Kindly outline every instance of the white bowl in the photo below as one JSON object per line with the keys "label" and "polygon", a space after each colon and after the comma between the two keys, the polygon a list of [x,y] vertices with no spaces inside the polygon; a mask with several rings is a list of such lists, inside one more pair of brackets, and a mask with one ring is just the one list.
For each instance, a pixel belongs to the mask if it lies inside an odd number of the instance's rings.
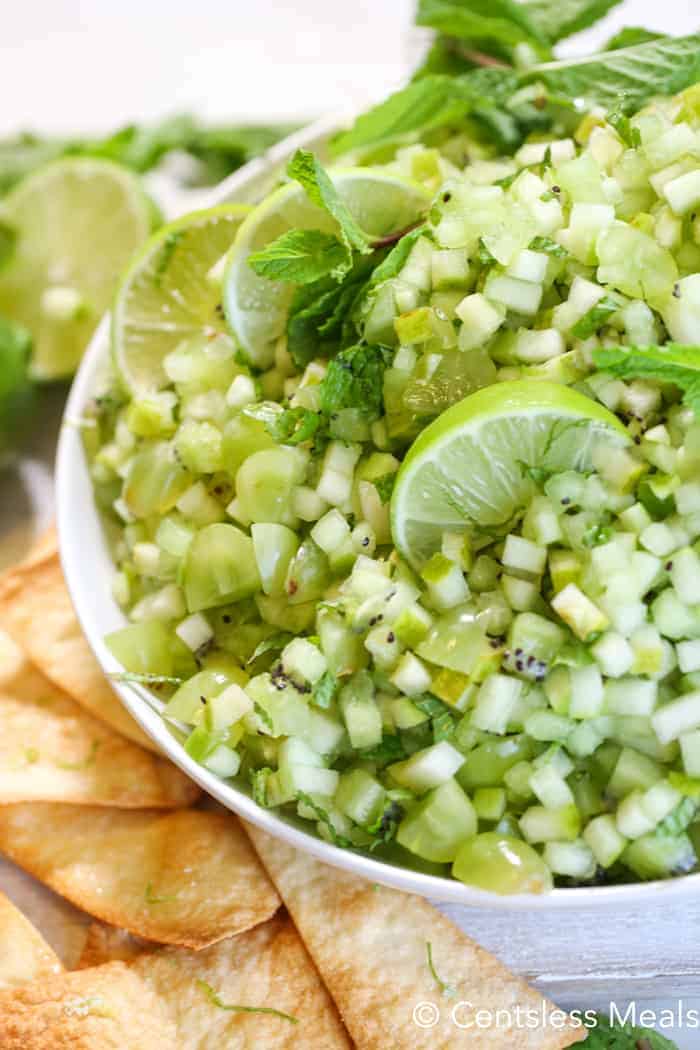
{"label": "white bowl", "polygon": [[[505,897],[470,888],[457,881],[418,872],[384,862],[366,854],[341,849],[318,838],[308,826],[257,805],[244,790],[227,783],[193,760],[169,731],[160,714],[163,704],[139,686],[112,681],[112,687],[132,716],[159,747],[178,766],[214,798],[249,822],[330,864],[376,882],[444,902],[510,909],[542,910],[612,905],[625,906],[641,899],[655,903],[684,894],[697,894],[700,890],[700,874],[654,882],[612,886],[557,889],[543,896],[521,895]],[[102,319],[78,372],[67,403],[58,447],[56,471],[56,500],[61,559],[67,584],[84,634],[106,675],[124,670],[103,642],[106,634],[126,624],[125,616],[112,597],[111,583],[114,567],[93,498],[92,487],[77,421],[84,416],[86,405],[95,393],[109,357],[108,318]],[[338,119],[317,123],[285,140],[226,180],[213,192],[207,204],[255,200],[269,187],[291,153],[298,147],[318,148],[339,123]]]}

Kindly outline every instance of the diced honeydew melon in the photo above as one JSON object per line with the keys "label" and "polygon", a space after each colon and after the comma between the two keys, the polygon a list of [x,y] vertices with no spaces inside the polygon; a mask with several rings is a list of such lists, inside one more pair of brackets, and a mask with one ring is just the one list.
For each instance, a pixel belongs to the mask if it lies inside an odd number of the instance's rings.
{"label": "diced honeydew melon", "polygon": [[519,825],[525,839],[529,843],[535,844],[555,841],[574,841],[578,838],[581,828],[580,814],[574,803],[557,808],[552,809],[539,805],[528,808],[519,820]]}
{"label": "diced honeydew melon", "polygon": [[663,195],[675,214],[681,216],[686,214],[700,202],[700,171],[692,171],[666,182],[663,188]]}
{"label": "diced honeydew melon", "polygon": [[674,125],[653,140],[644,143],[644,151],[651,168],[656,171],[675,162],[685,155],[698,153],[698,140],[697,135],[685,121]]}
{"label": "diced honeydew melon", "polygon": [[513,711],[522,691],[522,681],[498,672],[490,675],[482,685],[476,698],[471,716],[471,724],[477,729],[501,735],[506,733]]}
{"label": "diced honeydew melon", "polygon": [[660,742],[664,744],[679,738],[682,734],[700,727],[700,691],[695,691],[679,697],[659,707],[652,716],[652,726]]}
{"label": "diced honeydew melon", "polygon": [[603,630],[607,627],[609,622],[606,616],[580,589],[576,584],[570,583],[551,600],[551,606],[581,640],[585,641],[593,634]]}
{"label": "diced honeydew melon", "polygon": [[187,646],[193,652],[198,652],[214,638],[214,632],[207,618],[200,612],[191,615],[182,620],[175,629],[175,633]]}
{"label": "diced honeydew melon", "polygon": [[566,748],[574,755],[580,758],[584,758],[593,754],[604,740],[604,736],[592,722],[584,721],[578,723],[566,738]]}
{"label": "diced honeydew melon", "polygon": [[628,641],[619,633],[612,631],[607,631],[600,639],[595,642],[591,649],[591,653],[603,674],[611,678],[619,678],[627,673],[632,667],[634,660],[634,651]]}
{"label": "diced honeydew melon", "polygon": [[294,680],[299,679],[313,685],[323,676],[327,669],[327,662],[325,656],[316,645],[304,638],[295,638],[283,649],[280,658],[284,672]]}
{"label": "diced honeydew melon", "polygon": [[507,275],[518,279],[539,284],[544,282],[548,264],[548,256],[543,253],[526,249],[518,253],[506,269]]}
{"label": "diced honeydew melon", "polygon": [[540,546],[521,536],[511,533],[506,537],[504,551],[501,559],[503,566],[513,573],[520,574],[529,579],[538,577],[543,573],[547,560],[547,547]]}
{"label": "diced honeydew melon", "polygon": [[360,749],[376,746],[381,740],[382,732],[381,714],[375,700],[373,683],[365,670],[354,675],[341,690],[339,696],[339,704],[353,748]]}
{"label": "diced honeydew melon", "polygon": [[612,204],[600,203],[575,203],[571,210],[568,228],[558,232],[557,239],[578,261],[586,265],[595,265],[598,259],[596,246],[601,232],[608,229],[615,221],[615,210]]}
{"label": "diced honeydew melon", "polygon": [[609,680],[605,685],[605,711],[610,714],[617,715],[650,716],[655,709],[658,695],[658,687],[656,682],[632,677]]}
{"label": "diced honeydew melon", "polygon": [[690,605],[700,603],[700,557],[695,550],[687,546],[674,552],[670,572],[670,578],[674,589],[679,599],[683,602]]}
{"label": "diced honeydew melon", "polygon": [[458,337],[458,343],[460,350],[467,351],[482,345],[492,337],[504,322],[504,311],[480,293],[475,293],[467,296],[456,306],[455,311],[458,317],[462,322]]}
{"label": "diced honeydew melon", "polygon": [[676,651],[679,669],[685,674],[691,672],[700,671],[700,640],[690,640],[676,643]]}
{"label": "diced honeydew melon", "polygon": [[466,288],[470,281],[470,269],[468,256],[464,249],[434,249],[431,256],[431,280],[432,288],[437,290]]}
{"label": "diced honeydew melon", "polygon": [[574,551],[556,549],[550,552],[548,560],[549,571],[555,593],[563,590],[569,583],[573,583],[579,580],[582,569],[582,561]]}
{"label": "diced honeydew melon", "polygon": [[507,804],[506,791],[502,788],[479,788],[474,793],[473,800],[473,806],[479,820],[494,822],[499,821],[505,812]]}
{"label": "diced honeydew melon", "polygon": [[530,787],[537,798],[546,808],[555,809],[565,806],[574,804],[574,797],[565,779],[554,767],[551,762],[534,770],[530,778]]}
{"label": "diced honeydew melon", "polygon": [[402,646],[394,631],[386,623],[375,627],[368,631],[363,643],[365,648],[372,657],[375,664],[380,670],[389,671],[395,668],[402,652]]}
{"label": "diced honeydew melon", "polygon": [[437,552],[433,555],[422,569],[421,576],[427,587],[429,604],[439,611],[444,611],[464,603],[469,597],[469,589],[460,567],[453,561],[441,553]]}
{"label": "diced honeydew melon", "polygon": [[420,237],[414,244],[402,269],[401,274],[403,280],[424,291],[429,291],[431,287],[431,271],[434,249],[431,240],[427,237]]}
{"label": "diced honeydew melon", "polygon": [[605,296],[605,289],[580,276],[576,276],[572,282],[567,300],[555,308],[552,314],[552,324],[560,331],[567,332]]}
{"label": "diced honeydew melon", "polygon": [[408,648],[413,648],[420,644],[426,637],[433,623],[433,619],[430,613],[417,603],[412,603],[400,613],[393,625],[394,632],[399,641]]}
{"label": "diced honeydew melon", "polygon": [[600,714],[603,708],[604,696],[603,680],[599,669],[594,663],[583,667],[571,669],[570,678],[570,695],[568,715],[572,718],[592,718]]}
{"label": "diced honeydew melon", "polygon": [[679,740],[684,771],[689,777],[700,778],[700,728],[680,734]]}
{"label": "diced honeydew melon", "polygon": [[396,668],[391,676],[391,680],[398,690],[408,696],[418,695],[430,688],[431,674],[423,662],[412,653],[406,651],[400,659]]}
{"label": "diced honeydew melon", "polygon": [[573,139],[569,138],[540,142],[525,143],[515,154],[515,161],[522,167],[528,167],[541,164],[545,161],[545,157],[549,155],[551,163],[557,165],[576,156],[576,147]]}
{"label": "diced honeydew melon", "polygon": [[447,741],[443,740],[425,749],[418,751],[404,761],[390,765],[388,771],[392,778],[400,785],[420,794],[430,790],[452,779],[464,763],[465,757]]}
{"label": "diced honeydew melon", "polygon": [[660,780],[662,776],[662,770],[660,765],[648,756],[632,748],[623,747],[618,758],[607,785],[606,791],[614,798],[622,798],[635,790],[645,791]]}
{"label": "diced honeydew melon", "polygon": [[525,721],[525,732],[534,739],[544,742],[564,742],[575,727],[574,721],[570,718],[552,711],[538,710],[530,714]]}
{"label": "diced honeydew melon", "polygon": [[532,330],[522,329],[517,333],[513,350],[514,355],[517,359],[525,364],[539,364],[557,358],[565,352],[566,346],[562,333],[554,328]]}
{"label": "diced honeydew melon", "polygon": [[542,286],[536,283],[525,281],[492,271],[487,277],[484,287],[484,295],[491,301],[517,313],[527,316],[534,316],[539,309],[542,297]]}
{"label": "diced honeydew melon", "polygon": [[596,817],[588,823],[583,832],[582,837],[591,850],[598,864],[604,868],[610,867],[621,855],[627,844],[627,840],[618,830],[614,816],[606,814]]}
{"label": "diced honeydew melon", "polygon": [[539,588],[532,582],[504,574],[500,581],[506,600],[512,609],[517,612],[528,611],[534,607],[539,597]]}
{"label": "diced honeydew melon", "polygon": [[630,637],[630,642],[634,652],[634,662],[631,669],[634,674],[641,675],[657,676],[664,666],[664,642],[656,627],[650,624],[643,624]]}
{"label": "diced honeydew melon", "polygon": [[645,795],[639,791],[633,791],[619,803],[616,813],[616,826],[621,835],[628,839],[635,839],[652,831],[657,823],[647,812],[644,805]]}
{"label": "diced honeydew melon", "polygon": [[595,875],[596,867],[596,859],[590,847],[581,838],[573,842],[546,842],[543,855],[544,859],[551,871],[556,874],[583,881],[589,880]]}

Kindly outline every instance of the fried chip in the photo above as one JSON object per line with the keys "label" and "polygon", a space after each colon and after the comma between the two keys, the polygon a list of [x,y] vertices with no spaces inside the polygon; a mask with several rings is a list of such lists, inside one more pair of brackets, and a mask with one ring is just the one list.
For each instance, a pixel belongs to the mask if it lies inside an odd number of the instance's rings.
{"label": "fried chip", "polygon": [[296,1047],[317,1050],[350,1050],[351,1044],[334,1004],[289,917],[280,915],[248,932],[197,952],[168,948],[140,958],[132,967],[166,1004],[177,1031],[176,1047],[180,1050],[247,1050],[253,1046],[271,1050],[291,1050]]}
{"label": "fried chip", "polygon": [[270,918],[279,907],[279,898],[237,820],[229,814],[197,810],[168,812],[40,803],[30,803],[0,807],[0,851],[74,904],[99,919],[150,940],[199,948],[250,928]]}
{"label": "fried chip", "polygon": [[136,808],[186,806],[201,795],[197,786],[171,763],[144,750],[90,715],[41,675],[6,635],[0,638],[0,775],[0,804],[29,801],[55,801]]}
{"label": "fried chip", "polygon": [[15,988],[33,981],[39,981],[62,971],[62,966],[59,959],[30,922],[1,891],[0,893],[0,989]]}
{"label": "fried chip", "polygon": [[169,1050],[179,1047],[174,1027],[156,993],[138,974],[133,972],[123,962],[113,962],[101,967],[58,975],[17,990],[0,992],[0,1047],[4,1050]]}
{"label": "fried chip", "polygon": [[130,739],[153,751],[157,751],[156,747],[123,707],[104,675],[80,629],[64,580],[56,548],[46,538],[28,560],[5,574],[0,581],[0,623],[22,646],[33,661],[47,677],[95,716]]}
{"label": "fried chip", "polygon": [[101,965],[113,961],[131,962],[146,952],[152,951],[157,947],[153,943],[132,935],[128,931],[100,922],[92,922],[88,928],[86,938],[76,969],[84,969]]}
{"label": "fried chip", "polygon": [[[584,1039],[586,1032],[475,943],[422,898],[374,885],[322,864],[251,826],[248,830],[334,1000],[358,1050],[448,1050],[464,1046],[478,1050],[556,1050]],[[485,1028],[479,1026],[475,1011],[484,1011]],[[535,1025],[526,1025],[531,1015]]]}

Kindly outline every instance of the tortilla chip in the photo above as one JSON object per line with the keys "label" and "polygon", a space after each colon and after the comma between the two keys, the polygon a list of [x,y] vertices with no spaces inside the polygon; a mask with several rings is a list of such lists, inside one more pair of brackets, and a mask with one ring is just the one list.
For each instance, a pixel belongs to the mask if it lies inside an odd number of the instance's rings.
{"label": "tortilla chip", "polygon": [[131,962],[143,954],[155,949],[155,945],[131,934],[125,930],[99,922],[92,922],[88,928],[85,943],[75,969],[84,969],[101,965],[113,961]]}
{"label": "tortilla chip", "polygon": [[0,623],[22,646],[33,661],[47,677],[95,716],[130,739],[153,751],[159,750],[123,707],[104,675],[80,629],[63,577],[55,547],[33,555],[28,560],[4,575],[0,582]]}
{"label": "tortilla chip", "polygon": [[98,968],[62,974],[17,990],[0,992],[0,1046],[5,1050],[167,1050],[178,1047],[175,1030],[155,992],[122,962],[114,962]]}
{"label": "tortilla chip", "polygon": [[[567,1047],[583,1039],[587,1033],[474,942],[423,899],[372,884],[329,867],[252,827],[246,826],[255,845],[343,1017],[346,1027],[359,1050],[447,1050],[467,1046],[473,1050],[552,1050]],[[487,1011],[482,1018],[489,1027],[480,1027],[474,1012],[479,1010]],[[525,1025],[531,1009],[537,1026]],[[435,974],[431,973],[428,944]],[[550,1023],[543,1023],[543,1013],[550,1017]]]}
{"label": "tortilla chip", "polygon": [[0,893],[0,989],[17,987],[33,981],[39,981],[62,971],[62,966],[59,959],[30,922],[1,891]]}
{"label": "tortilla chip", "polygon": [[[166,1007],[177,1031],[177,1039],[172,1045],[181,1050],[246,1050],[253,1047],[275,1050],[310,1048],[314,1050],[350,1050],[352,1045],[332,1001],[288,916],[282,914],[253,930],[196,953],[180,949],[165,949],[139,959],[132,967],[159,996]],[[251,1007],[257,1012],[236,1011],[225,1008],[232,1005]],[[292,1020],[257,1010],[261,1009],[278,1011]]]}
{"label": "tortilla chip", "polygon": [[0,638],[0,723],[0,804],[28,801],[58,801],[79,804],[111,805],[128,808],[185,806],[195,801],[201,793],[196,785],[172,764],[144,750],[90,715],[52,685],[32,666],[9,638]]}
{"label": "tortilla chip", "polygon": [[0,851],[89,914],[144,938],[164,943],[200,948],[250,928],[270,918],[279,907],[279,898],[235,817],[228,814],[197,810],[166,812],[39,803],[0,807]]}

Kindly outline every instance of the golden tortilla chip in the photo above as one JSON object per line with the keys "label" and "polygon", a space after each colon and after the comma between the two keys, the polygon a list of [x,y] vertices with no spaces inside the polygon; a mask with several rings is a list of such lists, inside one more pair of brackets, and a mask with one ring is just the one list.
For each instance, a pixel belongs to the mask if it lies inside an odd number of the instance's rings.
{"label": "golden tortilla chip", "polygon": [[252,827],[246,826],[334,1000],[358,1050],[457,1050],[463,1046],[478,1050],[559,1050],[583,1039],[587,1033],[474,942],[423,899],[372,884],[329,867]]}
{"label": "golden tortilla chip", "polygon": [[56,548],[50,549],[47,543],[38,554],[32,554],[28,560],[4,575],[0,582],[0,623],[21,644],[32,660],[46,676],[94,715],[130,739],[153,751],[159,750],[124,708],[105,677],[80,629],[63,577]]}
{"label": "golden tortilla chip", "polygon": [[154,990],[122,962],[114,962],[97,968],[62,974],[17,990],[0,992],[0,1047],[4,1050],[169,1050],[179,1048],[174,1027]]}
{"label": "golden tortilla chip", "polygon": [[196,785],[171,763],[144,750],[93,717],[50,683],[28,662],[10,639],[4,636],[0,638],[0,777],[0,804],[28,801],[55,801],[136,808],[185,806],[195,801],[201,793]]}
{"label": "golden tortilla chip", "polygon": [[30,922],[1,891],[0,893],[0,989],[13,988],[35,981],[41,980],[61,972],[63,968],[59,959]]}
{"label": "golden tortilla chip", "polygon": [[237,820],[229,814],[197,810],[166,812],[40,803],[0,806],[0,850],[26,870],[91,915],[149,940],[200,948],[250,928],[270,918],[279,907],[280,900]]}
{"label": "golden tortilla chip", "polygon": [[157,947],[153,943],[134,936],[127,931],[101,922],[92,922],[88,928],[84,947],[75,968],[84,969],[101,965],[113,961],[131,962],[146,952],[152,951]]}
{"label": "golden tortilla chip", "polygon": [[[168,948],[140,958],[131,967],[160,996],[177,1030],[176,1047],[180,1050],[243,1050],[256,1047],[266,1050],[349,1050],[352,1046],[332,1001],[289,916],[281,915],[250,931],[197,952]],[[250,1008],[237,1011],[234,1006]]]}

